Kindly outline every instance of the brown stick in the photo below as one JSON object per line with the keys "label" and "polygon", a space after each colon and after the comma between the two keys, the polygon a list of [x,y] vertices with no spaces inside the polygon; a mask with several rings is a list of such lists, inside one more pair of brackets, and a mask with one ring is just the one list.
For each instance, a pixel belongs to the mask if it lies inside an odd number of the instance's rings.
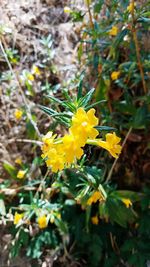
{"label": "brown stick", "polygon": [[131,11],[132,19],[132,30],[133,38],[135,45],[136,54],[138,63],[138,66],[140,71],[143,87],[144,92],[145,94],[147,93],[146,82],[145,84],[144,73],[143,66],[141,60],[140,49],[137,36],[137,30],[135,24],[134,8],[135,1],[133,0],[132,1],[131,3],[133,7]]}

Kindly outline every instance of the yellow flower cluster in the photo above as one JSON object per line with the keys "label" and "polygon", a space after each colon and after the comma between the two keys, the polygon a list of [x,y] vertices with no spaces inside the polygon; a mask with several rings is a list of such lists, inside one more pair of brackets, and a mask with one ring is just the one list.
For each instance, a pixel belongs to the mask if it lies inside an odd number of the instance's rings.
{"label": "yellow flower cluster", "polygon": [[77,159],[80,159],[83,154],[83,149],[82,149],[85,145],[87,141],[88,138],[95,139],[96,137],[99,133],[94,127],[98,124],[98,120],[95,115],[95,109],[90,109],[87,113],[83,108],[79,108],[76,113],[72,118],[72,123],[70,128],[69,129],[69,133],[64,136],[64,137],[56,139],[56,135],[52,135],[52,132],[48,132],[43,138],[42,140],[44,144],[43,143],[42,150],[43,154],[42,155],[43,158],[46,158],[46,163],[48,167],[51,167],[52,171],[55,172],[59,171],[64,169],[64,167],[68,167],[73,163],[75,163]]}
{"label": "yellow flower cluster", "polygon": [[95,139],[98,135],[99,133],[94,127],[98,125],[98,119],[95,115],[95,109],[90,109],[86,114],[86,112],[83,108],[79,108],[77,111],[77,112],[72,118],[72,125],[70,129],[70,131],[78,140],[83,147],[85,145],[88,138],[91,139]]}
{"label": "yellow flower cluster", "polygon": [[120,154],[121,150],[121,146],[119,145],[120,139],[115,133],[111,134],[112,133],[106,134],[106,141],[102,141],[101,139],[96,139],[99,133],[95,128],[98,124],[98,119],[95,115],[95,110],[93,108],[86,112],[83,108],[78,108],[77,112],[73,115],[71,123],[71,127],[69,129],[69,133],[60,138],[56,138],[56,136],[52,132],[48,132],[43,138],[42,152],[43,152],[42,156],[46,161],[47,166],[51,168],[53,172],[57,172],[62,170],[66,167],[70,167],[71,165],[76,163],[76,161],[80,159],[83,154],[83,149],[86,143],[89,144],[100,146],[109,151],[112,156],[116,158]]}

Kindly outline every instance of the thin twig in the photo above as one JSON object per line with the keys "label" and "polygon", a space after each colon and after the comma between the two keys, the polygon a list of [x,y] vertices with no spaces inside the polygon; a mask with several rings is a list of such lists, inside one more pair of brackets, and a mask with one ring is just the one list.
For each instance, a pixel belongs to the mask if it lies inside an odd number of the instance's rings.
{"label": "thin twig", "polygon": [[9,139],[7,142],[9,145],[9,143],[18,142],[28,143],[32,143],[40,146],[42,145],[42,142],[41,141],[26,139],[17,139],[11,138],[13,139]]}
{"label": "thin twig", "polygon": [[[120,157],[116,158],[108,174],[107,178],[105,182],[108,183],[108,182],[111,178],[114,168],[119,158]],[[124,146],[133,128],[131,127],[130,127],[122,144],[122,150]]]}
{"label": "thin twig", "polygon": [[132,30],[133,38],[135,45],[136,54],[138,63],[138,66],[140,71],[143,87],[144,92],[146,95],[147,91],[146,85],[145,81],[144,74],[143,66],[141,60],[140,49],[137,36],[137,32],[135,24],[134,9],[135,2],[136,1],[132,0],[131,5],[132,3],[132,7],[133,7],[131,11],[132,19]]}
{"label": "thin twig", "polygon": [[46,179],[49,172],[49,169],[47,169],[46,173],[42,180],[41,181],[41,182],[38,188],[37,189],[36,194],[35,192],[34,198],[36,198],[38,193],[40,190],[43,183]]}
{"label": "thin twig", "polygon": [[92,17],[92,14],[90,8],[90,2],[91,1],[87,0],[87,5],[89,17],[90,22],[91,26],[91,28],[95,29],[94,28],[94,25]]}

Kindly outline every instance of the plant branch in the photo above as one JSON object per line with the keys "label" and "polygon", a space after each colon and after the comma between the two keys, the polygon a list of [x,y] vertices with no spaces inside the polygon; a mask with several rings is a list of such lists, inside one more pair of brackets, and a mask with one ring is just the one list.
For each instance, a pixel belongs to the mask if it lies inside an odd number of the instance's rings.
{"label": "plant branch", "polygon": [[91,11],[90,6],[90,0],[87,0],[87,5],[89,17],[90,22],[91,26],[91,28],[95,29],[94,28],[94,25]]}
{"label": "plant branch", "polygon": [[[109,183],[108,182],[111,178],[114,168],[115,167],[117,162],[119,158],[119,157],[115,159],[113,164],[109,172],[106,180],[105,183]],[[132,127],[130,127],[122,144],[122,150],[124,146],[132,130]]]}
{"label": "plant branch", "polygon": [[135,45],[136,54],[138,63],[138,66],[140,71],[142,82],[143,88],[145,95],[147,92],[146,84],[145,82],[144,73],[143,66],[141,60],[140,49],[138,40],[137,35],[137,30],[135,24],[134,8],[135,2],[136,1],[132,0],[131,5],[132,3],[132,7],[133,7],[131,11],[132,19],[132,30],[133,38]]}

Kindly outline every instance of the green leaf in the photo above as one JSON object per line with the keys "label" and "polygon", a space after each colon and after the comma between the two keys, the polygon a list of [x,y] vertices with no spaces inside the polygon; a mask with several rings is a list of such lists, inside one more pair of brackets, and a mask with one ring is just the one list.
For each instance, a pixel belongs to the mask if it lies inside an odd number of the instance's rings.
{"label": "green leaf", "polygon": [[85,110],[89,110],[91,108],[96,107],[94,106],[98,105],[102,103],[105,103],[107,101],[105,100],[101,100],[99,101],[98,101],[86,107]]}
{"label": "green leaf", "polygon": [[46,107],[41,105],[39,105],[39,108],[42,110],[47,114],[51,116],[55,114],[57,114],[57,112],[52,109]]}
{"label": "green leaf", "polygon": [[124,198],[130,199],[132,201],[139,201],[141,199],[142,195],[142,193],[132,192],[134,191],[122,190],[116,190],[118,191],[113,191],[111,194],[111,196],[115,197]]}
{"label": "green leaf", "polygon": [[119,44],[123,41],[123,39],[129,32],[129,30],[127,29],[122,30],[119,34],[118,32],[118,35],[116,37],[115,41],[113,45],[114,48],[117,48]]}
{"label": "green leaf", "polygon": [[87,173],[87,179],[89,183],[95,185],[96,183],[96,181],[94,177],[89,173]]}
{"label": "green leaf", "polygon": [[71,103],[66,101],[61,101],[60,99],[53,97],[55,96],[47,95],[47,97],[51,99],[53,101],[57,103],[65,108],[69,109],[69,110],[74,112],[76,110],[75,106]]}
{"label": "green leaf", "polygon": [[17,171],[17,170],[13,165],[6,161],[5,161],[3,165],[4,169],[9,173],[11,177],[16,179]]}
{"label": "green leaf", "polygon": [[107,101],[108,97],[108,94],[107,94],[109,86],[105,83],[105,81],[103,77],[101,77],[99,81],[99,83],[96,89],[95,95],[95,99],[98,101],[106,99]]}
{"label": "green leaf", "polygon": [[111,127],[107,126],[96,126],[95,128],[99,131],[116,131],[116,128]]}
{"label": "green leaf", "polygon": [[37,134],[33,125],[30,120],[27,120],[26,125],[27,134],[30,139],[36,139],[37,135]]}
{"label": "green leaf", "polygon": [[59,230],[60,231],[65,234],[69,233],[68,232],[68,228],[66,223],[59,219],[55,219],[55,223]]}
{"label": "green leaf", "polygon": [[99,0],[98,3],[97,2],[94,6],[94,11],[95,13],[99,13],[101,10],[102,6],[104,2],[104,0]]}
{"label": "green leaf", "polygon": [[55,111],[54,110],[41,105],[39,106],[41,110],[42,110],[47,114],[51,116],[52,117],[58,117],[56,118],[57,120],[57,121],[63,124],[68,127],[69,126],[69,122],[68,119],[67,119],[63,117],[61,117],[61,114],[59,117],[59,113]]}
{"label": "green leaf", "polygon": [[140,129],[145,127],[145,123],[147,119],[148,109],[147,111],[147,107],[148,106],[144,105],[143,106],[138,108],[136,112],[135,117],[133,119],[132,126],[133,128]]}
{"label": "green leaf", "polygon": [[89,230],[89,223],[91,215],[91,206],[88,206],[86,209],[86,227],[87,233]]}
{"label": "green leaf", "polygon": [[81,100],[79,99],[82,98],[82,90],[83,84],[84,72],[81,73],[79,84],[78,87],[77,97],[77,101]]}
{"label": "green leaf", "polygon": [[109,196],[106,201],[106,205],[108,209],[108,213],[110,217],[111,220],[117,223],[123,227],[127,227],[127,223],[129,222],[133,222],[133,221],[135,218],[135,216],[131,209],[125,207],[122,202],[115,199]]}
{"label": "green leaf", "polygon": [[51,99],[53,101],[65,107],[66,107],[65,102],[61,101],[60,99],[56,98],[55,97],[51,95],[47,95],[47,97]]}
{"label": "green leaf", "polygon": [[79,100],[78,105],[78,107],[85,107],[91,99],[95,91],[95,88],[94,88],[90,90],[83,98]]}
{"label": "green leaf", "polygon": [[69,114],[64,112],[63,114],[63,112],[61,113],[62,112],[51,115],[51,117],[59,117],[66,118],[67,121],[67,118],[71,118],[72,116],[72,114]]}
{"label": "green leaf", "polygon": [[65,201],[65,205],[72,206],[76,204],[76,201],[72,199],[68,199],[66,200]]}
{"label": "green leaf", "polygon": [[136,21],[141,22],[150,23],[150,18],[141,17]]}

